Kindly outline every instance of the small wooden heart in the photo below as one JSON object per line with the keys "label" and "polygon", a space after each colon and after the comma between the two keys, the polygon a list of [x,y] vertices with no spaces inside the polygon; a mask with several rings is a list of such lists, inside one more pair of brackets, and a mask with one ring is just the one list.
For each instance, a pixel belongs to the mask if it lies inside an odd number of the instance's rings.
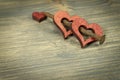
{"label": "small wooden heart", "polygon": [[94,33],[100,36],[102,36],[103,35],[102,30],[99,25],[94,23],[90,24],[86,23],[88,22],[82,18],[78,18],[74,20],[72,24],[72,29],[73,33],[78,39],[82,46],[83,47],[84,47],[88,44],[97,40],[91,37],[89,37],[89,38],[85,40],[83,36],[80,32],[79,30],[81,26],[82,28],[84,25],[84,28],[93,30]]}
{"label": "small wooden heart", "polygon": [[72,21],[73,21],[77,18],[79,18],[79,16],[74,16],[70,17],[70,15],[65,11],[57,11],[59,12],[55,13],[54,17],[54,21],[57,26],[61,31],[63,35],[64,39],[65,39],[72,34],[73,34],[72,31],[73,30],[68,29],[68,31],[62,23],[62,20],[65,19],[66,19],[71,22]]}

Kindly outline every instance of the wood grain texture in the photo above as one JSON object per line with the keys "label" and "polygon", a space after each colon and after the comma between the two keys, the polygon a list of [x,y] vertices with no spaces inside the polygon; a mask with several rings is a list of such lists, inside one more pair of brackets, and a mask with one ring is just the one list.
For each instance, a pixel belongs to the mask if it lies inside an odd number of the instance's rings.
{"label": "wood grain texture", "polygon": [[[0,0],[0,80],[120,80],[120,24],[120,0]],[[64,40],[61,33],[57,27],[56,27],[51,19],[47,19],[47,20],[40,23],[37,22],[33,20],[32,19],[31,15],[33,11],[45,11],[49,12],[54,13],[59,10],[63,10],[67,11],[72,15],[78,15],[83,18],[84,18],[90,23],[97,23],[101,26],[103,30],[106,35],[106,40],[104,44],[99,46],[98,42],[94,43],[87,47],[83,49],[81,48],[79,43],[77,39],[73,37],[68,38],[70,39]]]}

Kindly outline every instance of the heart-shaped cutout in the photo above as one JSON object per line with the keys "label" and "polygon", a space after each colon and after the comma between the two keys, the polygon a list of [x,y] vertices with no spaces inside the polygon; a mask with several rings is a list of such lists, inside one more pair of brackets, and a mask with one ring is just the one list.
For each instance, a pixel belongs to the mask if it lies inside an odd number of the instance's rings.
{"label": "heart-shaped cutout", "polygon": [[73,21],[77,18],[79,18],[79,16],[74,16],[70,17],[68,13],[65,11],[57,11],[59,12],[55,13],[54,17],[54,21],[57,26],[61,31],[63,35],[64,39],[65,39],[72,34],[72,32],[69,28],[68,31],[66,27],[65,29],[65,27],[62,23],[62,20],[65,19],[66,19],[71,22],[72,21]]}
{"label": "heart-shaped cutout", "polygon": [[89,29],[93,30],[94,33],[100,36],[102,36],[103,35],[102,30],[99,25],[94,23],[90,24],[86,23],[88,22],[82,18],[78,18],[74,20],[72,24],[72,29],[73,33],[78,39],[82,46],[83,47],[84,47],[88,44],[92,42],[96,41],[96,39],[91,37],[89,37],[89,38],[85,40],[83,36],[79,31],[80,27],[84,27],[83,26],[87,29]]}

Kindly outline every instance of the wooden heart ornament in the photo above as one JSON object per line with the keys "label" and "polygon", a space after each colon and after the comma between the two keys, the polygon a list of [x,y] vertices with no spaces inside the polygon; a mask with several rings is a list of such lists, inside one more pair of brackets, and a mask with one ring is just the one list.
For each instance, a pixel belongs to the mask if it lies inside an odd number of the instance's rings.
{"label": "wooden heart ornament", "polygon": [[[99,25],[94,23],[90,24],[86,23],[88,22],[82,18],[81,18],[78,16],[74,16],[70,17],[68,13],[64,11],[59,11],[54,15],[53,15],[47,12],[34,12],[32,15],[33,19],[39,21],[39,22],[46,19],[48,17],[52,18],[54,21],[54,22],[60,30],[62,33],[65,40],[69,35],[74,34],[78,39],[82,46],[83,47],[84,47],[88,44],[90,43],[98,40],[100,43],[101,45],[105,40],[105,35],[103,35],[102,30]],[[89,39],[84,39],[84,38],[83,34],[89,36],[93,36],[88,38]],[[92,30],[92,33],[91,33],[86,29],[88,29]]]}
{"label": "wooden heart ornament", "polygon": [[74,20],[72,24],[72,29],[73,33],[78,39],[82,46],[83,47],[84,47],[88,44],[97,40],[91,37],[89,37],[89,38],[85,40],[83,36],[80,32],[79,30],[81,26],[82,28],[84,25],[84,28],[93,30],[94,33],[100,36],[102,36],[103,35],[102,30],[99,25],[94,23],[90,24],[86,23],[88,22],[82,18],[78,18]]}
{"label": "wooden heart ornament", "polygon": [[64,39],[65,39],[72,34],[72,30],[68,29],[68,31],[62,23],[62,20],[65,19],[66,19],[71,22],[72,21],[73,21],[77,18],[79,18],[79,16],[74,16],[70,17],[68,13],[65,11],[57,11],[59,12],[55,13],[54,17],[54,21],[57,26],[61,31],[63,35]]}

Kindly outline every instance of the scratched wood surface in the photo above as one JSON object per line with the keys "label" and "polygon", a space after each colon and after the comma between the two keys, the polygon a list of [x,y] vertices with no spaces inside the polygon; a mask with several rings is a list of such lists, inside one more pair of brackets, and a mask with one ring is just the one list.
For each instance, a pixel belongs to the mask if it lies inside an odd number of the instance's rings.
{"label": "scratched wood surface", "polygon": [[[120,80],[120,0],[0,0],[0,80]],[[67,11],[72,15],[78,15],[84,18],[90,23],[97,23],[101,26],[103,30],[106,35],[106,40],[104,44],[100,45],[96,42],[87,47],[83,49],[81,48],[79,43],[77,39],[73,37],[68,38],[70,39],[64,40],[61,33],[57,27],[56,27],[51,19],[47,19],[47,20],[40,23],[37,22],[33,20],[32,19],[31,15],[33,11],[45,11],[50,12],[54,14],[54,13],[59,10],[63,10]]]}

